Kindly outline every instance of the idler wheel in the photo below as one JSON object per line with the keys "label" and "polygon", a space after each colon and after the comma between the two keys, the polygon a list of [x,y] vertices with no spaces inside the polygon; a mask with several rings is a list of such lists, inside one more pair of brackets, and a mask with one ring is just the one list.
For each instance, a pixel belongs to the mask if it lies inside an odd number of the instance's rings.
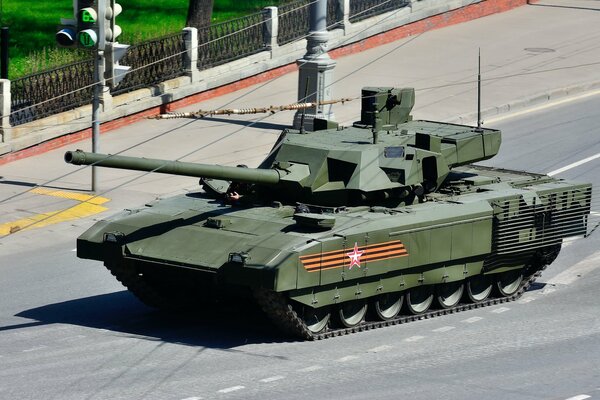
{"label": "idler wheel", "polygon": [[388,293],[379,295],[376,299],[373,304],[373,308],[377,318],[381,320],[386,321],[393,319],[399,314],[403,304],[404,297],[401,293],[395,292],[397,293]]}
{"label": "idler wheel", "polygon": [[358,325],[364,321],[367,310],[367,303],[363,300],[355,300],[342,303],[338,306],[338,313],[339,321],[342,326],[350,328]]}
{"label": "idler wheel", "polygon": [[471,277],[467,282],[466,285],[466,291],[468,299],[473,303],[477,303],[482,302],[488,298],[492,291],[493,285],[492,280],[489,276],[485,275],[479,275]]}
{"label": "idler wheel", "polygon": [[508,271],[498,274],[496,281],[496,288],[499,295],[505,297],[510,296],[516,293],[520,286],[523,279],[523,274],[521,269],[517,269],[515,270]]}
{"label": "idler wheel", "polygon": [[329,307],[313,308],[308,307],[304,307],[302,319],[306,326],[308,330],[314,334],[318,334],[325,330],[329,322],[331,314]]}
{"label": "idler wheel", "polygon": [[429,285],[420,286],[409,289],[406,295],[406,307],[409,312],[414,315],[425,313],[429,308],[433,302],[434,296],[434,291],[433,286]]}
{"label": "idler wheel", "polygon": [[437,302],[441,308],[446,309],[452,308],[458,304],[463,294],[464,290],[464,286],[463,281],[458,281],[454,282],[451,282],[438,285],[436,290],[437,294]]}

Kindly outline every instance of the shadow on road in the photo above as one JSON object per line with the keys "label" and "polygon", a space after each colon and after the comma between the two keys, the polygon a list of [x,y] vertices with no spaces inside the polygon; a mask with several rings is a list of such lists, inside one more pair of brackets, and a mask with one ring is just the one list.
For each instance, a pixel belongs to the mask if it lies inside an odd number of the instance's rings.
{"label": "shadow on road", "polygon": [[21,312],[16,316],[30,319],[34,321],[16,325],[0,327],[0,331],[24,328],[37,325],[58,324],[69,324],[107,330],[147,339],[194,346],[225,349],[247,344],[271,342],[282,342],[290,339],[281,334],[256,305],[248,301],[239,302],[234,305],[224,304],[214,308],[200,309],[181,312],[169,312],[156,311],[143,305],[127,291],[113,293],[78,299],[35,308]]}
{"label": "shadow on road", "polygon": [[[80,189],[75,189],[71,187],[67,187],[47,185],[41,185],[36,183],[20,181],[6,180],[2,179],[2,177],[0,177],[0,184],[4,185],[8,185],[26,187],[35,188],[39,187],[51,189],[64,190],[78,190]],[[85,191],[87,190],[83,190],[81,191]]]}

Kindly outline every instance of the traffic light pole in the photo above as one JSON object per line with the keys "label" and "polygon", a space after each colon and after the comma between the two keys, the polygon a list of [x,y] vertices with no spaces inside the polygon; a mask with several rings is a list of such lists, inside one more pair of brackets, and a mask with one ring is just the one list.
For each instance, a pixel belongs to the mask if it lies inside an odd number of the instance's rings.
{"label": "traffic light pole", "polygon": [[[99,153],[100,119],[100,100],[102,96],[104,85],[105,58],[103,50],[98,50],[96,53],[94,69],[94,86],[92,104],[92,153]],[[96,166],[92,166],[91,190],[95,193],[98,189],[97,184],[98,181],[97,170]]]}
{"label": "traffic light pole", "polygon": [[[56,34],[56,39],[59,46],[71,48],[83,48],[91,50],[95,49],[94,73],[93,79],[92,116],[92,153],[99,153],[100,119],[100,113],[101,101],[106,84],[112,88],[116,87],[130,69],[129,66],[120,65],[119,61],[126,53],[129,45],[119,44],[116,40],[122,29],[117,25],[115,19],[122,12],[122,6],[114,0],[73,0],[73,18],[61,18],[61,28]],[[94,192],[98,191],[98,184],[97,169],[92,164],[91,189]]]}

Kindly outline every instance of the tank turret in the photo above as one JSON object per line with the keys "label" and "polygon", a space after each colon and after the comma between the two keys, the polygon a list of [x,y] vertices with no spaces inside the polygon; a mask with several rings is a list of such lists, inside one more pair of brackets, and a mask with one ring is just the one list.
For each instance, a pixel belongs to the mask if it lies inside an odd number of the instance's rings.
{"label": "tank turret", "polygon": [[265,186],[278,185],[276,201],[299,201],[324,205],[390,204],[410,201],[415,196],[434,191],[441,185],[452,168],[490,158],[498,152],[501,140],[500,131],[427,121],[413,121],[410,112],[414,104],[414,89],[384,88],[363,88],[363,108],[360,120],[351,127],[311,132],[287,130],[282,133],[269,157],[257,168],[244,168],[87,153],[80,151],[66,153],[65,160],[70,163],[81,164],[226,180]]}

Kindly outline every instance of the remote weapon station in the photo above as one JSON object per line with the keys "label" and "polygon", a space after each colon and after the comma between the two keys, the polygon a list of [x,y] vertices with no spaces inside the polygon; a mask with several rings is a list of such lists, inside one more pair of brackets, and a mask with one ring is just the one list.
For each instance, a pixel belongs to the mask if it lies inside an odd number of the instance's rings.
{"label": "remote weapon station", "polygon": [[[101,220],[78,238],[77,256],[102,261],[112,274],[143,302],[154,307],[186,306],[233,293],[252,295],[277,326],[300,338],[317,339],[516,299],[558,254],[564,238],[586,234],[592,187],[534,173],[471,165],[497,155],[501,141],[501,131],[439,122],[412,120],[410,113],[414,103],[414,89],[363,88],[361,120],[346,128],[329,121],[315,121],[315,132],[284,130],[270,153],[258,168],[233,167],[67,151],[65,160],[71,163],[199,177],[205,190],[160,200]],[[227,188],[244,196],[233,202],[227,198]]]}

